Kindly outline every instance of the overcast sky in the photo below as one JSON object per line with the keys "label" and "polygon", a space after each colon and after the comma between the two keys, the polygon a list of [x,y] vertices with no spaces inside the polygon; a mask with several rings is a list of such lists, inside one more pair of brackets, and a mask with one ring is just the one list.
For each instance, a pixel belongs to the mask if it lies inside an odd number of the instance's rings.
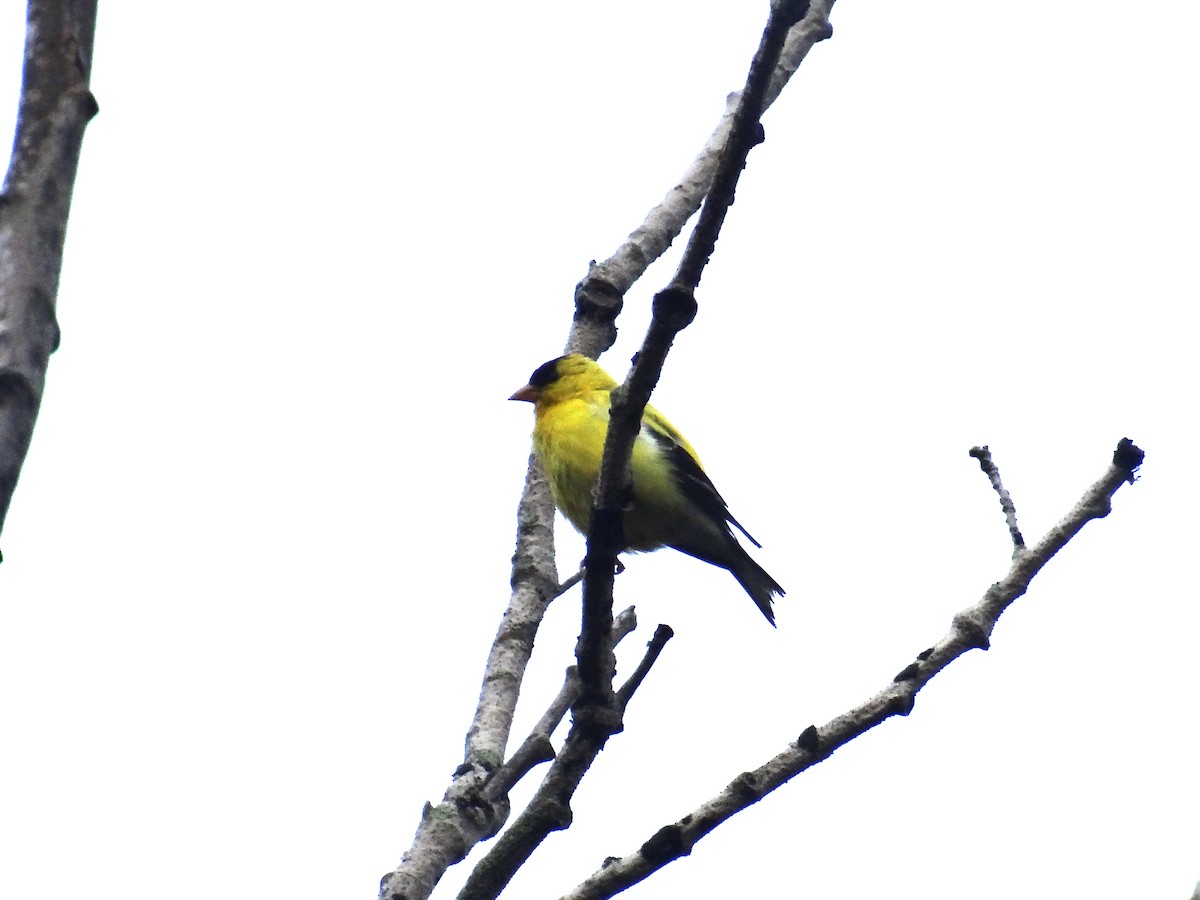
{"label": "overcast sky", "polygon": [[[101,4],[92,84],[102,112],[87,129],[58,304],[61,331],[34,440],[3,534],[0,596],[0,897],[369,898],[409,845],[425,800],[438,801],[459,761],[487,649],[504,608],[532,411],[504,399],[563,346],[587,260],[606,258],[684,171],[741,81],[765,19],[766,3],[616,0],[601,7],[551,3]],[[575,800],[575,827],[551,838],[510,889],[514,898],[558,896],[796,738],[881,689],[1008,568],[1010,544],[997,501],[967,450],[989,443],[1032,541],[1066,513],[1128,435],[1148,452],[1140,482],[1120,490],[1109,518],[1089,524],[1000,621],[990,651],[968,653],[923,691],[910,718],[891,720],[717,831],[684,860],[629,892],[643,899],[734,896],[866,898],[1186,898],[1200,875],[1196,544],[1198,218],[1197,11],[1192,5],[1061,2],[1025,8],[949,0],[917,5],[848,1],[765,122],[699,297],[700,313],[673,350],[654,401],[690,437],[734,513],[765,546],[755,557],[788,589],[772,631],[729,575],[669,551],[635,558],[617,581],[617,605],[636,604],[642,624],[620,656],[627,672],[658,621],[677,633]],[[578,590],[555,602],[540,634],[515,732],[518,741],[557,689],[578,632]],[[630,292],[607,367],[623,378],[675,253]],[[24,21],[15,2],[0,9],[0,115],[15,115]],[[562,526],[559,571],[573,572],[584,543]],[[468,871],[460,866],[434,896],[453,896]]]}

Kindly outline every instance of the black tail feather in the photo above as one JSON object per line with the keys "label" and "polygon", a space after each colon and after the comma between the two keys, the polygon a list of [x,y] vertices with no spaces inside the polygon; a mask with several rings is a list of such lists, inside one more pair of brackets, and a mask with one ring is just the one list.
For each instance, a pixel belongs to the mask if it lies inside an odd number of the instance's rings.
{"label": "black tail feather", "polygon": [[786,592],[770,575],[746,554],[736,567],[730,568],[731,572],[771,625],[775,627],[775,618],[772,604],[775,596],[783,596]]}

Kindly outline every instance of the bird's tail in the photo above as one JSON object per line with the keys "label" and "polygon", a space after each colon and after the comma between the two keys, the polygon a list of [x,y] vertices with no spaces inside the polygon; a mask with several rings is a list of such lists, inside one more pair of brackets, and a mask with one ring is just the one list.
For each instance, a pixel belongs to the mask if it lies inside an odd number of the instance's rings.
{"label": "bird's tail", "polygon": [[741,557],[734,565],[728,568],[771,625],[776,626],[772,604],[775,596],[783,596],[786,592],[766,571],[742,549]]}

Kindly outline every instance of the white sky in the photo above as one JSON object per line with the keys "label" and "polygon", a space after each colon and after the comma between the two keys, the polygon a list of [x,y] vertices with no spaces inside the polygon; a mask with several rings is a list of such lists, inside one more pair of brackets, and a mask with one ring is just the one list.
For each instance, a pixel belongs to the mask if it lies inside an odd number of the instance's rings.
{"label": "white sky", "polygon": [[[102,111],[87,132],[58,305],[62,329],[33,446],[3,535],[0,599],[0,897],[369,898],[409,844],[425,800],[437,801],[460,757],[486,650],[504,607],[531,413],[503,399],[564,344],[574,286],[590,259],[606,257],[688,164],[741,80],[765,17],[765,3],[621,0],[587,8],[551,3],[174,5],[130,1],[102,6],[93,81]],[[700,314],[673,351],[655,401],[692,439],[735,513],[766,546],[757,558],[789,590],[773,632],[726,574],[669,552],[636,558],[618,581],[618,604],[637,604],[644,627],[624,647],[628,668],[659,620],[678,632],[575,801],[575,827],[550,838],[511,896],[554,898],[797,737],[881,688],[1008,568],[1008,539],[996,499],[967,449],[990,443],[1032,541],[1068,510],[1127,434],[1148,452],[1142,479],[1059,556],[999,624],[990,653],[970,653],[923,691],[910,718],[890,721],[732,822],[630,897],[763,897],[1186,898],[1200,875],[1196,542],[1197,133],[1194,5],[1061,2],[1027,8],[938,0],[920,6],[847,1],[834,8],[834,28],[770,114],[699,296]],[[578,592],[554,604],[538,641],[517,738],[556,690],[578,629]],[[609,368],[622,377],[668,263],[631,292]],[[23,20],[12,2],[0,18],[0,115],[15,111]],[[561,571],[572,572],[583,542],[563,527]],[[453,896],[467,869],[448,874],[437,896]]]}

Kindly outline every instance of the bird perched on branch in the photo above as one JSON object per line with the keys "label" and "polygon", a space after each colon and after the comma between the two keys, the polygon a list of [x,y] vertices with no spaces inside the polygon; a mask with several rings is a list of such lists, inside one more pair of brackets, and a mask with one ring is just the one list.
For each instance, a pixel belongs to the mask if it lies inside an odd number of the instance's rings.
{"label": "bird perched on branch", "polygon": [[[733,534],[732,525],[756,547],[761,546],[730,513],[726,503],[703,470],[693,446],[655,409],[647,404],[631,458],[632,498],[623,520],[627,551],[648,551],[667,546],[731,572],[770,623],[774,626],[773,597],[784,594],[783,588],[752,559]],[[612,391],[620,385],[602,368],[587,356],[572,354],[549,361],[535,370],[528,383],[509,398],[535,404],[534,451],[549,481],[554,501],[574,528],[587,535],[608,425]]]}

